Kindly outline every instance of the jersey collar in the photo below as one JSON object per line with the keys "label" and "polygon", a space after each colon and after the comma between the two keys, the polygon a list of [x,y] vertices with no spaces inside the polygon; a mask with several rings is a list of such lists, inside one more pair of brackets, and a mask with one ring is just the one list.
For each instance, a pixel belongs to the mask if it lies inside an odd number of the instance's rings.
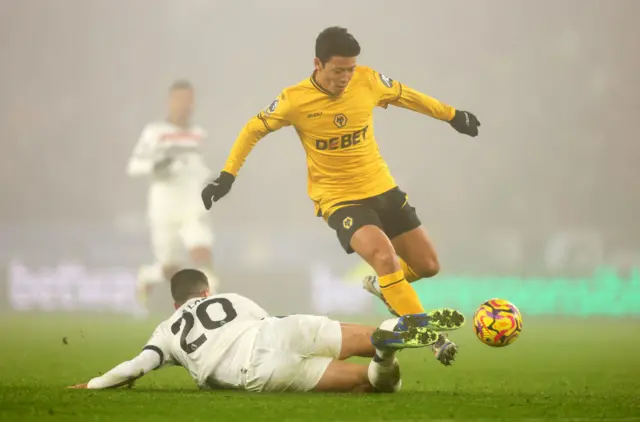
{"label": "jersey collar", "polygon": [[316,75],[316,71],[314,71],[310,78],[311,83],[316,89],[325,94],[332,97],[336,97],[336,95],[327,90],[320,86],[320,84],[316,81],[315,77]]}
{"label": "jersey collar", "polygon": [[183,127],[178,125],[170,120],[169,116],[165,117],[165,121],[174,127],[180,130],[184,131],[188,131],[192,129],[193,127],[192,123],[190,122],[188,122],[186,127]]}

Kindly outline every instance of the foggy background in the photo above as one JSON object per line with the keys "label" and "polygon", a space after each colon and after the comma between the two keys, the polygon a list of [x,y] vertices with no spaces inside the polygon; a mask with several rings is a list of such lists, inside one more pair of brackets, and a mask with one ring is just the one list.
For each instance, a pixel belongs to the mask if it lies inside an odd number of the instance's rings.
{"label": "foggy background", "polygon": [[[640,107],[640,2],[634,0],[492,1],[473,2],[326,0],[215,1],[211,0],[0,0],[0,136],[3,151],[0,169],[0,258],[3,307],[55,309],[125,309],[138,265],[152,262],[145,216],[147,182],[126,176],[126,163],[145,123],[163,117],[168,86],[176,79],[188,78],[196,87],[196,121],[210,132],[205,155],[215,175],[222,168],[235,137],[248,119],[272,101],[282,89],[311,75],[315,37],[325,26],[345,25],[363,46],[359,62],[460,109],[473,111],[482,123],[479,137],[472,139],[431,118],[393,107],[375,112],[378,143],[394,175],[434,239],[445,276],[588,277],[604,264],[626,271],[640,266],[640,146],[637,132]],[[215,259],[225,290],[236,290],[284,312],[368,311],[360,286],[341,277],[361,261],[343,253],[333,231],[314,215],[313,203],[307,198],[305,156],[291,127],[265,137],[249,157],[232,190],[212,211],[216,231]],[[333,288],[335,298],[360,297],[333,310],[314,303],[314,297]],[[89,283],[93,286],[82,301],[68,292]],[[343,291],[317,281],[324,277],[342,285]],[[495,296],[489,288],[479,296]]]}

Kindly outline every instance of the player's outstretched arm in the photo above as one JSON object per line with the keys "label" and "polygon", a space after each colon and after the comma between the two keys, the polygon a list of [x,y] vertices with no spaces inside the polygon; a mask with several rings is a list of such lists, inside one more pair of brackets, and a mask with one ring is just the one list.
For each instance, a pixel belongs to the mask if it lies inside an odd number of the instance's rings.
{"label": "player's outstretched arm", "polygon": [[259,113],[248,122],[240,132],[232,148],[225,165],[222,171],[217,179],[210,183],[202,190],[201,195],[204,206],[208,211],[213,204],[229,193],[237,175],[249,154],[255,146],[257,142],[268,134],[291,124],[289,116],[290,104],[284,92],[264,110]]}
{"label": "player's outstretched arm", "polygon": [[478,135],[478,129],[480,123],[474,114],[466,111],[458,110],[441,102],[434,98],[411,88],[401,85],[401,96],[390,104],[412,110],[442,120],[449,122],[452,127],[460,133],[474,137]]}
{"label": "player's outstretched arm", "polygon": [[98,389],[115,388],[123,386],[132,386],[135,381],[143,376],[150,371],[159,367],[161,363],[161,359],[158,353],[151,350],[143,350],[140,354],[133,359],[122,363],[118,365],[103,375],[92,379],[87,384],[80,384],[69,387],[72,388],[79,388]]}
{"label": "player's outstretched arm", "polygon": [[378,105],[386,108],[389,104],[411,110],[449,123],[458,132],[474,137],[478,135],[478,129],[480,122],[474,114],[466,111],[458,110],[434,98],[391,79],[379,73],[374,71],[374,90],[379,94],[379,100]]}
{"label": "player's outstretched arm", "polygon": [[266,136],[269,132],[257,115],[248,121],[243,128],[234,143],[225,165],[219,176],[213,181],[205,186],[201,193],[202,200],[204,205],[207,210],[211,208],[213,203],[216,202],[229,193],[239,171],[248,156],[259,140]]}

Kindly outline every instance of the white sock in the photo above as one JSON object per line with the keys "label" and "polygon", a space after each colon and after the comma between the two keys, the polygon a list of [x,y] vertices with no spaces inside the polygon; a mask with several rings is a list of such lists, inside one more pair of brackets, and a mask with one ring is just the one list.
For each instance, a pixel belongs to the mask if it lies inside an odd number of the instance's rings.
{"label": "white sock", "polygon": [[395,357],[378,362],[374,356],[368,367],[368,378],[370,383],[377,391],[385,393],[391,393],[399,391],[401,387],[401,381],[399,363]]}
{"label": "white sock", "polygon": [[395,328],[399,321],[399,318],[392,318],[384,321],[379,325],[379,328],[383,330],[390,331],[394,331]]}
{"label": "white sock", "polygon": [[[383,361],[388,361],[386,360],[392,361],[395,357],[396,350],[390,349],[380,349],[376,348],[376,353],[378,360]],[[383,321],[379,326],[380,329],[388,331],[393,331],[398,322],[399,318],[393,318]]]}

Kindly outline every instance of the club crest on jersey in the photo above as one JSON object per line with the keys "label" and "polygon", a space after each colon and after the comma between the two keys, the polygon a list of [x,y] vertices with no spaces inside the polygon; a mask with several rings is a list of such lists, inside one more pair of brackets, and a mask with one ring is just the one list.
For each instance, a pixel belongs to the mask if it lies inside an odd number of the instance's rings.
{"label": "club crest on jersey", "polygon": [[334,118],[334,123],[338,128],[342,128],[346,126],[348,118],[342,113],[339,114],[337,114]]}
{"label": "club crest on jersey", "polygon": [[264,111],[264,114],[268,116],[270,116],[276,109],[279,103],[279,99],[275,99]]}
{"label": "club crest on jersey", "polygon": [[381,81],[387,88],[391,88],[393,85],[393,79],[389,78],[383,74],[379,72],[379,76]]}
{"label": "club crest on jersey", "polygon": [[343,221],[343,227],[348,230],[349,229],[351,228],[353,224],[353,220],[352,217],[346,217]]}

